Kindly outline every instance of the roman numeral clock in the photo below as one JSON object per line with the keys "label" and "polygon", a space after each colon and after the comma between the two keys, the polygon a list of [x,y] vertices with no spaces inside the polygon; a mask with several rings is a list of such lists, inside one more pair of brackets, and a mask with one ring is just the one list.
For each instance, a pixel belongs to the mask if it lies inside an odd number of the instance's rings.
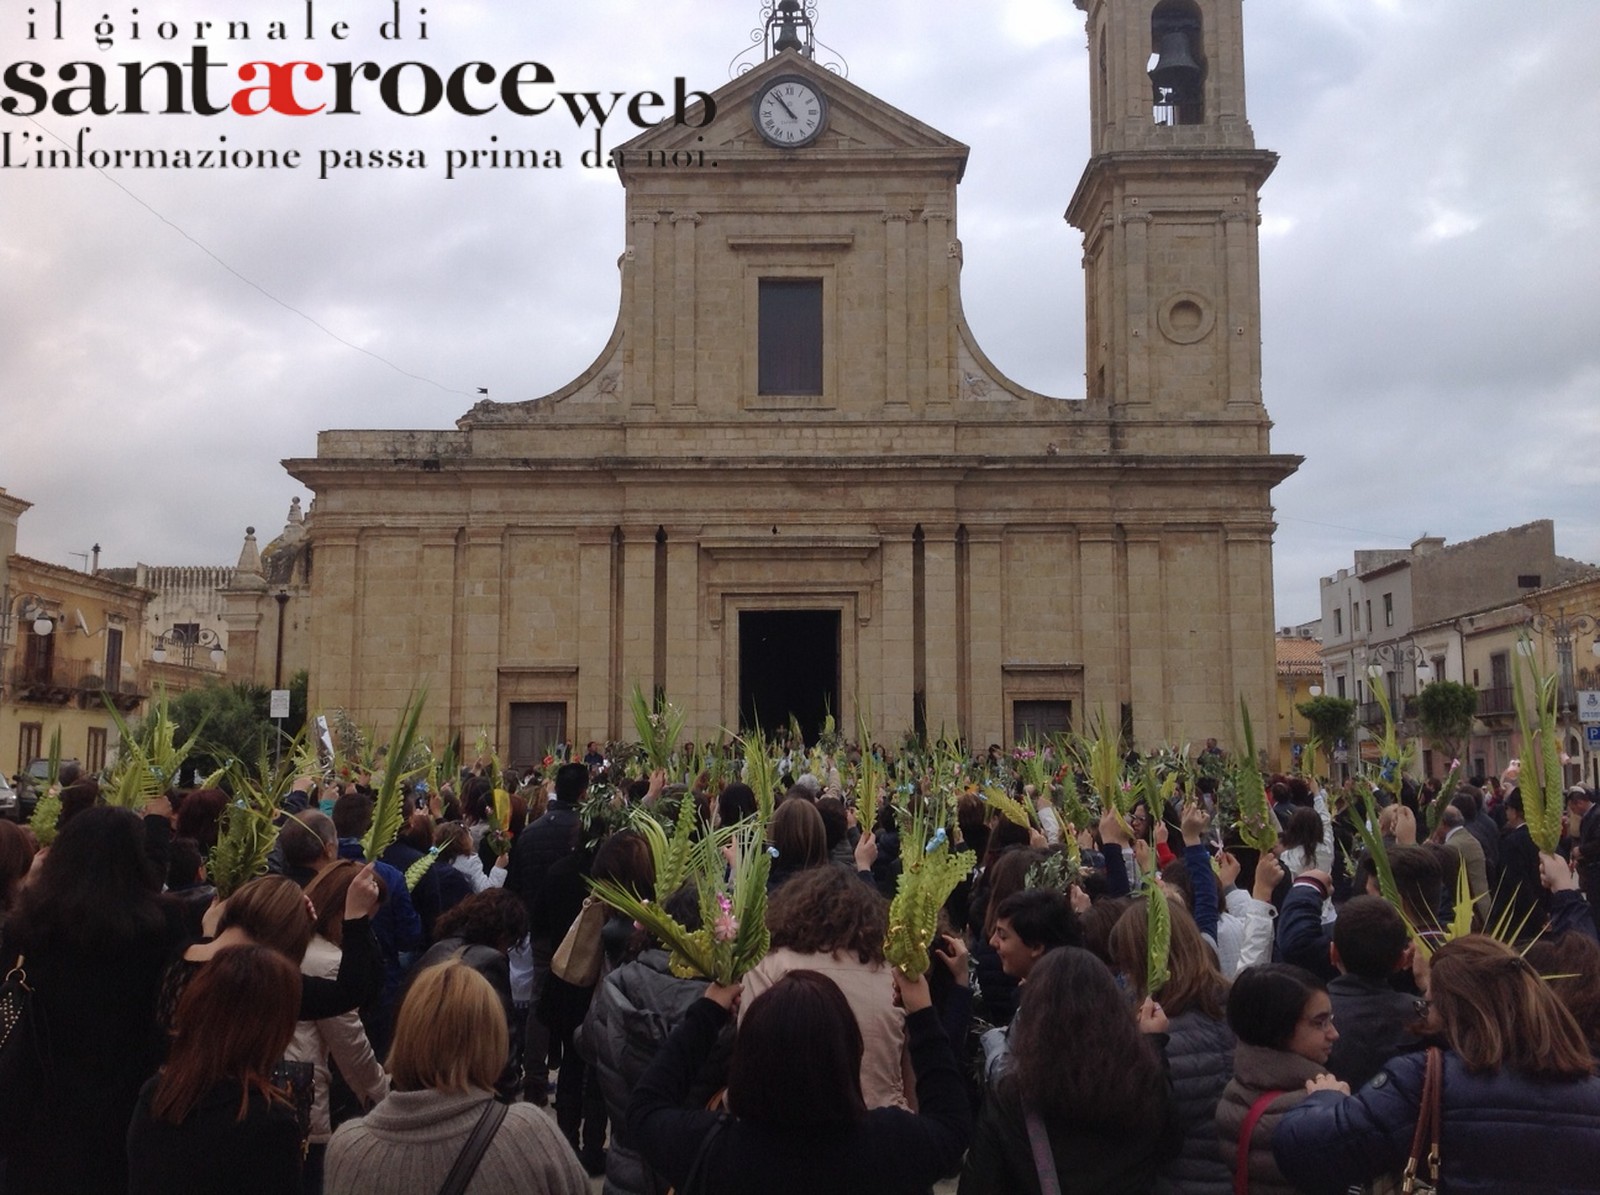
{"label": "roman numeral clock", "polygon": [[820,135],[826,125],[828,112],[825,98],[809,81],[798,76],[780,76],[755,96],[753,113],[756,128],[768,142],[779,147],[796,148],[810,144]]}

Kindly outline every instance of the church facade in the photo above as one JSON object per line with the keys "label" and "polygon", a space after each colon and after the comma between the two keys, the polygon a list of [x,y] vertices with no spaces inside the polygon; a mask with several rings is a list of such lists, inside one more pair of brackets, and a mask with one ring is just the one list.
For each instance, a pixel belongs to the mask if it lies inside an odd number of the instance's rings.
{"label": "church facade", "polygon": [[[558,391],[523,403],[478,402],[450,431],[323,431],[314,456],[284,463],[316,496],[308,528],[312,702],[385,726],[419,684],[429,688],[428,725],[491,729],[509,763],[528,762],[553,741],[633,737],[626,699],[635,682],[686,710],[688,733],[704,739],[755,720],[773,729],[795,714],[812,733],[826,708],[851,728],[859,705],[885,742],[915,728],[987,745],[1105,715],[1144,746],[1229,734],[1241,697],[1264,718],[1274,695],[1271,490],[1299,461],[1272,453],[1261,390],[1256,196],[1276,157],[1255,148],[1244,110],[1240,0],[1076,0],[1088,18],[1094,151],[1065,215],[1084,235],[1089,373],[1084,394],[1051,398],[1013,384],[987,359],[962,316],[956,196],[968,149],[789,48],[717,91],[717,118],[704,128],[659,125],[620,149],[627,227],[618,322],[592,366]],[[644,164],[675,153],[703,153],[717,168],[664,170]],[[1172,70],[1150,72],[1152,48]]]}

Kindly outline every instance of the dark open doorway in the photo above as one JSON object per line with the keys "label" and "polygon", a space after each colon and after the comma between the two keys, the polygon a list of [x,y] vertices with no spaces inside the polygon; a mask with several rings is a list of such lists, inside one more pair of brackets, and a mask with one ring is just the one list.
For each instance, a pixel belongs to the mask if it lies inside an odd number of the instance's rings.
{"label": "dark open doorway", "polygon": [[758,724],[769,734],[784,729],[793,713],[809,743],[815,743],[821,731],[824,717],[829,710],[839,720],[840,615],[837,610],[741,611],[739,618],[740,687],[739,712],[742,729]]}

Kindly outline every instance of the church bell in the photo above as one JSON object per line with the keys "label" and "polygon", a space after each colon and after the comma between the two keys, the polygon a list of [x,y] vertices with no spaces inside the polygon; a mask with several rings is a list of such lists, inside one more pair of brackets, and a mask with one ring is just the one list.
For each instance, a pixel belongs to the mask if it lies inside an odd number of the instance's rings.
{"label": "church bell", "polygon": [[1189,33],[1182,29],[1169,29],[1161,35],[1157,60],[1148,72],[1155,89],[1169,91],[1174,101],[1181,101],[1195,96],[1198,92],[1203,75],[1202,69],[1193,57]]}

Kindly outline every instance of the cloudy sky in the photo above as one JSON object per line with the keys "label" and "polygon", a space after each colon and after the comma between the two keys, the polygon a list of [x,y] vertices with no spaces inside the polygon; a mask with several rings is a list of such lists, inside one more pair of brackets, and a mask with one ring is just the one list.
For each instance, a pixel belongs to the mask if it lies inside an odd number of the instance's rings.
{"label": "cloudy sky", "polygon": [[[578,165],[593,136],[562,116],[380,116],[369,107],[359,117],[0,116],[14,162],[51,137],[107,148],[299,148],[308,160],[297,172],[0,169],[0,485],[35,504],[22,523],[21,552],[68,566],[99,542],[104,565],[231,563],[247,523],[275,535],[298,487],[277,462],[314,453],[319,428],[449,428],[484,388],[508,402],[547,393],[587,367],[616,318],[623,196],[614,174]],[[1353,549],[1402,545],[1427,532],[1457,540],[1544,516],[1556,519],[1558,551],[1600,561],[1600,337],[1594,330],[1600,260],[1600,145],[1584,95],[1600,27],[1594,0],[1256,0],[1246,5],[1249,112],[1258,143],[1283,159],[1262,193],[1265,384],[1276,449],[1308,458],[1277,494],[1277,622],[1314,617],[1317,577],[1349,564]],[[1082,14],[1067,0],[823,0],[817,35],[846,59],[850,80],[972,147],[959,210],[965,311],[991,358],[1021,384],[1062,397],[1083,394],[1081,242],[1061,217],[1087,156],[1087,64]],[[725,82],[758,17],[752,0],[592,0],[580,5],[402,2],[403,42],[376,37],[392,0],[312,0],[317,40],[302,40],[306,0],[62,0],[63,41],[51,42],[52,0],[36,0],[39,39],[28,41],[22,4],[0,7],[0,63],[188,59],[197,19],[251,21],[253,43],[208,39],[213,60],[269,59],[545,62],[563,90],[670,91],[674,75],[708,91]],[[446,149],[558,149],[562,170],[443,173]],[[318,150],[423,149],[426,170],[317,170]],[[291,41],[266,41],[265,21],[289,19]],[[97,49],[92,25],[108,14],[113,45]],[[159,20],[182,24],[176,40],[159,41]],[[351,35],[336,43],[327,28],[343,19]],[[633,131],[608,125],[607,147]]]}

